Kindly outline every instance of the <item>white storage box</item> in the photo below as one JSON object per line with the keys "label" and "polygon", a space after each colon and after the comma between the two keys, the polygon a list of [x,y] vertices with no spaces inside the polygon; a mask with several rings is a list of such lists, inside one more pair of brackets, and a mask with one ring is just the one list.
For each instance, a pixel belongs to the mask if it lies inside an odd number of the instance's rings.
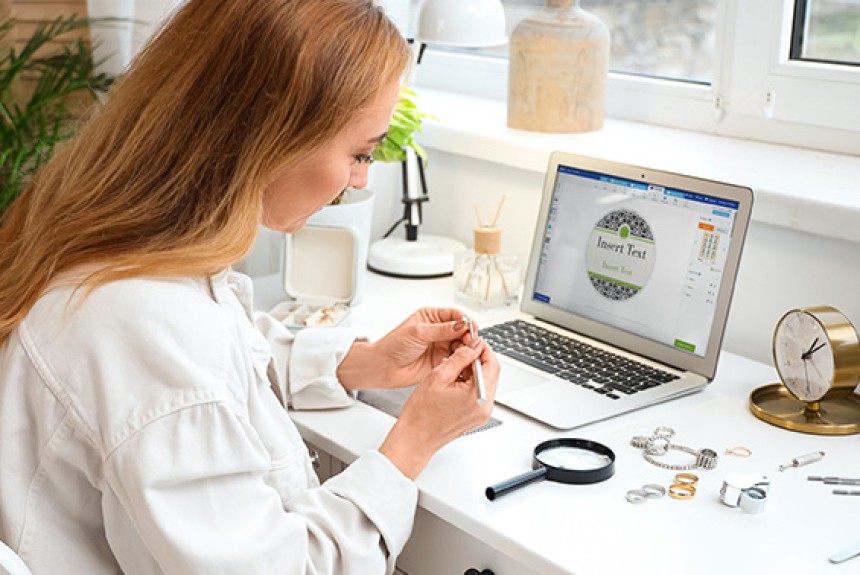
{"label": "white storage box", "polygon": [[290,299],[279,303],[268,312],[292,331],[296,331],[306,327],[347,325],[350,305],[355,295],[356,287],[356,262],[359,246],[357,234],[352,228],[321,226],[305,226],[301,231],[285,235],[283,286]]}

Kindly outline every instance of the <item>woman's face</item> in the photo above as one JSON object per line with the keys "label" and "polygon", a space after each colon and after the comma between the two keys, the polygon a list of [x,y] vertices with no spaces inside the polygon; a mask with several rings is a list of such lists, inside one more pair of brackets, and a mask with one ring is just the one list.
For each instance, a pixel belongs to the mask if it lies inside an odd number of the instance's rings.
{"label": "woman's face", "polygon": [[330,142],[287,171],[281,173],[265,191],[263,201],[263,225],[270,229],[287,233],[295,232],[302,228],[309,217],[331,202],[346,187],[362,188],[366,185],[370,163],[368,159],[376,144],[385,136],[400,90],[399,82],[394,82],[383,90],[374,102],[364,110]]}

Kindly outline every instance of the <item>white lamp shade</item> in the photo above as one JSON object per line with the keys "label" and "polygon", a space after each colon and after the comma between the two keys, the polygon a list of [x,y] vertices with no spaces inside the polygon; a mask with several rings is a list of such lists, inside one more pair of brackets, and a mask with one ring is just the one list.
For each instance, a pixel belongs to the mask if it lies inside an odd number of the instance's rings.
{"label": "white lamp shade", "polygon": [[420,8],[416,41],[421,43],[471,48],[497,46],[507,43],[505,28],[505,12],[500,0],[424,0]]}

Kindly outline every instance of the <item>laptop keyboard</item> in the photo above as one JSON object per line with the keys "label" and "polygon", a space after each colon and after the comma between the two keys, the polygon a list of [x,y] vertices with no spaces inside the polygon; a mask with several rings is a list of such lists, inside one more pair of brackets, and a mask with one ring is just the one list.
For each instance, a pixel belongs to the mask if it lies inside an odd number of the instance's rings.
{"label": "laptop keyboard", "polygon": [[676,380],[679,376],[635,361],[621,355],[613,353],[521,320],[514,320],[480,330],[480,336],[490,344],[494,351],[612,399],[617,399]]}

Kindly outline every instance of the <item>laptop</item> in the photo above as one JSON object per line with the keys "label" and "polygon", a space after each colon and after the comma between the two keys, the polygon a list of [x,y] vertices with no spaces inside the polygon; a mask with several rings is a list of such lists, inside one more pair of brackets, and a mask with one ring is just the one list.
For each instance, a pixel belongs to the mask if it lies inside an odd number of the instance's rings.
{"label": "laptop", "polygon": [[496,398],[497,402],[558,429],[571,429],[702,390],[714,377],[753,200],[751,188],[560,152],[551,154],[520,304],[525,318],[485,328],[480,333],[498,353],[502,367]]}

